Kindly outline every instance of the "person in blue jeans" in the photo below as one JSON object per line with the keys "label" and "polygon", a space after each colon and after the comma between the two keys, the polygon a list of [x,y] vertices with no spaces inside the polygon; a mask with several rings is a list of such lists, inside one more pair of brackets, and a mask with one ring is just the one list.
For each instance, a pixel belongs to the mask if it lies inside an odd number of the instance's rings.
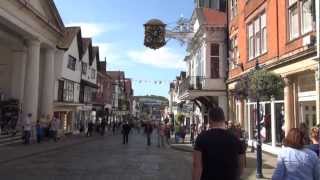
{"label": "person in blue jeans", "polygon": [[305,142],[304,141],[304,136],[303,132],[296,128],[292,128],[288,133],[284,141],[284,146],[278,155],[278,159],[277,166],[275,170],[273,175],[272,180],[320,180],[320,169],[319,160],[315,152],[314,152],[309,149],[304,147]]}
{"label": "person in blue jeans", "polygon": [[37,139],[37,143],[41,143],[43,135],[43,129],[39,120],[37,120],[36,127],[36,133]]}

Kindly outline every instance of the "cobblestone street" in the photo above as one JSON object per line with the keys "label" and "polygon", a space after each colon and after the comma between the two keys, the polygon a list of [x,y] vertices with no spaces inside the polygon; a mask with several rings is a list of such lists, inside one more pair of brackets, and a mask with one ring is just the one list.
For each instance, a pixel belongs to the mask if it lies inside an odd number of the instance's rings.
{"label": "cobblestone street", "polygon": [[[121,145],[121,136],[112,136],[108,135],[104,137],[93,137],[91,141],[85,141],[72,146],[64,146],[51,151],[46,150],[38,155],[26,156],[23,158],[18,158],[1,163],[0,174],[1,179],[7,180],[22,179],[26,180],[63,179],[69,180],[72,179],[92,179],[97,180],[101,179],[108,180],[170,180],[187,180],[191,179],[191,164],[192,158],[190,153],[173,150],[169,148],[164,149],[160,149],[154,145],[150,147],[146,147],[145,142],[145,137],[141,135],[131,135],[128,145]],[[53,144],[53,143],[38,145],[32,145],[41,147]],[[13,148],[24,148],[28,151],[29,147],[19,146]]]}

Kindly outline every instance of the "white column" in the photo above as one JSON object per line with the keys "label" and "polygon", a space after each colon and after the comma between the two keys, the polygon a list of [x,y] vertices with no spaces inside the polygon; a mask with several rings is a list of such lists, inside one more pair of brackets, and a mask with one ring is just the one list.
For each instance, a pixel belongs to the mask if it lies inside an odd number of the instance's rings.
{"label": "white column", "polygon": [[239,106],[239,116],[238,114],[239,118],[239,122],[242,128],[246,127],[245,126],[245,118],[244,120],[245,116],[245,103],[243,99],[238,100],[240,101]]}
{"label": "white column", "polygon": [[228,109],[228,101],[226,96],[219,96],[218,103],[220,108],[222,108],[224,112],[225,117],[227,117]]}
{"label": "white column", "polygon": [[[251,140],[253,139],[252,126],[251,111],[250,106],[252,106],[247,104],[247,110],[248,108],[247,114],[248,128],[248,139]],[[247,102],[250,103],[250,101]]]}
{"label": "white column", "polygon": [[276,118],[275,113],[276,115],[275,109],[276,111],[275,106],[275,100],[273,97],[271,100],[271,128],[272,146],[275,147],[276,147]]}
{"label": "white column", "polygon": [[288,133],[290,129],[294,127],[294,104],[293,104],[294,102],[293,97],[294,99],[293,86],[291,80],[287,77],[285,77],[284,80],[285,80],[284,97],[284,104],[285,118],[284,116],[285,122],[285,134],[287,134]]}
{"label": "white column", "polygon": [[316,102],[316,112],[317,124],[320,124],[320,74],[319,70],[320,72],[320,67],[317,67],[319,68],[315,71],[315,75],[316,91],[316,97],[317,95],[316,99],[317,97]]}
{"label": "white column", "polygon": [[53,109],[54,91],[54,76],[55,78],[54,69],[54,61],[55,53],[54,49],[48,48],[45,52],[44,66],[43,76],[44,77],[43,82],[43,86],[41,89],[42,93],[41,104],[41,115],[48,116],[46,115],[50,115],[50,117],[53,113]]}
{"label": "white column", "polygon": [[25,75],[26,57],[26,52],[22,50],[16,50],[18,51],[13,51],[13,57],[12,62],[13,60],[12,66],[13,64],[11,78],[11,96],[16,99],[19,99],[20,103],[23,103],[24,85],[25,78],[24,80]]}
{"label": "white column", "polygon": [[32,113],[32,118],[33,122],[35,122],[37,118],[38,114],[38,109],[39,87],[39,77],[40,55],[40,41],[32,40],[31,40],[27,42],[27,53],[26,72],[25,81],[24,98],[23,111],[25,114]]}

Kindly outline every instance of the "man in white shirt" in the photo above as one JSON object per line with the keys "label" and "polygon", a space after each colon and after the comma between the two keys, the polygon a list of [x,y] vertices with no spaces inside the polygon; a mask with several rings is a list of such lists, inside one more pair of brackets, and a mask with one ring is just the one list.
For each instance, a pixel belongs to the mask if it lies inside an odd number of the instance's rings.
{"label": "man in white shirt", "polygon": [[24,144],[30,144],[31,131],[32,127],[32,122],[31,117],[32,119],[32,115],[30,112],[25,118],[23,123],[24,137]]}

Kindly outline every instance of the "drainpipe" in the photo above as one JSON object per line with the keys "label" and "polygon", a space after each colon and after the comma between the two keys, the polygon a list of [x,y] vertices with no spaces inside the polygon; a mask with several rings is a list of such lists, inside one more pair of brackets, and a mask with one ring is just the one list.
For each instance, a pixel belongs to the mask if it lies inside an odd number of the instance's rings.
{"label": "drainpipe", "polygon": [[[227,22],[226,35],[227,33],[226,44],[226,48],[227,46],[226,50],[227,58],[229,60],[229,21],[230,23],[229,14],[229,0],[227,0],[226,3],[226,8]],[[229,88],[226,82],[226,90],[227,102],[227,112],[224,113],[227,115],[227,119],[229,122],[230,114],[230,109],[229,105],[230,106],[229,102],[230,98]],[[229,61],[228,62],[227,60],[226,77],[226,81],[229,79]]]}

